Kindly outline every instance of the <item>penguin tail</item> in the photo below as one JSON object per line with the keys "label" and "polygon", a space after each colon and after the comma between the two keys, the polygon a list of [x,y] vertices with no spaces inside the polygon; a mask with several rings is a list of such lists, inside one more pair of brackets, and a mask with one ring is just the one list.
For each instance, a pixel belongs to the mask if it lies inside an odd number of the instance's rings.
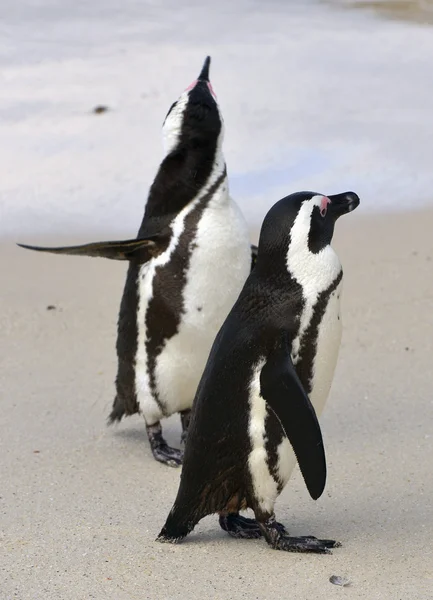
{"label": "penguin tail", "polygon": [[129,395],[118,392],[115,397],[113,403],[111,412],[107,420],[109,426],[116,422],[120,422],[123,417],[132,415],[140,412],[140,408],[135,395],[131,394]]}
{"label": "penguin tail", "polygon": [[191,519],[189,515],[182,515],[180,510],[175,505],[170,512],[164,526],[156,539],[156,541],[163,543],[178,543],[188,535],[194,528],[197,522],[195,519]]}
{"label": "penguin tail", "polygon": [[108,417],[107,422],[108,425],[112,425],[116,422],[120,422],[125,414],[125,408],[123,403],[119,400],[118,396],[116,396],[113,403],[112,410]]}

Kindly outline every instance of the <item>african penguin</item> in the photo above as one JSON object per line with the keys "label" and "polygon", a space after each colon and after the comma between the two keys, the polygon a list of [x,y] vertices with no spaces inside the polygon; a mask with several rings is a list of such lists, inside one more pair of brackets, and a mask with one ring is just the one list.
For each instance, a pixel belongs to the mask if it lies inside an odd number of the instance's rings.
{"label": "african penguin", "polygon": [[[239,297],[216,337],[194,400],[179,490],[173,507],[159,536],[158,541],[176,542],[185,537],[204,516],[218,512],[220,526],[234,537],[251,538],[263,536],[272,548],[289,551],[327,553],[339,544],[331,540],[319,540],[313,537],[289,537],[284,527],[275,520],[274,503],[290,477],[297,459],[311,498],[316,499],[323,493],[326,477],[326,464],[321,432],[317,417],[322,411],[331,386],[341,339],[340,299],[342,286],[342,268],[338,257],[330,244],[336,219],[358,207],[359,199],[355,193],[349,192],[327,197],[313,192],[301,192],[287,196],[275,204],[266,215],[261,229],[256,266],[249,276]],[[240,516],[239,511],[249,508],[254,511],[255,520]]]}
{"label": "african penguin", "polygon": [[214,338],[238,296],[256,258],[256,248],[250,246],[247,224],[239,209],[230,197],[226,167],[222,149],[224,129],[223,121],[209,77],[210,57],[207,57],[199,76],[172,105],[163,123],[163,138],[166,153],[151,187],[137,239],[115,242],[100,242],[73,247],[51,248],[23,246],[32,249],[64,254],[76,254],[128,260],[129,266],[118,318],[116,395],[108,422],[120,421],[123,416],[141,413],[144,417],[154,459],[172,466],[178,466],[182,461],[182,452],[168,446],[163,437],[160,420],[176,412],[180,412],[184,441],[188,425],[191,405]]}

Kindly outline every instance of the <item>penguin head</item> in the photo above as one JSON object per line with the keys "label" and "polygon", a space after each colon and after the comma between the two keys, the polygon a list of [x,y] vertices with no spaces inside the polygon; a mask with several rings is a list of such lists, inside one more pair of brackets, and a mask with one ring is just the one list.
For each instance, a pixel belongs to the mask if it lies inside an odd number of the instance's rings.
{"label": "penguin head", "polygon": [[328,260],[334,261],[335,253],[330,247],[333,236],[335,223],[339,217],[354,210],[360,203],[359,197],[353,191],[329,196],[313,192],[299,192],[290,195],[277,202],[269,211],[264,220],[260,235],[257,263],[258,266],[262,255],[262,264],[267,263],[267,269],[271,263],[269,259],[275,260],[280,256],[284,256],[286,264],[290,267],[290,259],[299,264],[298,269],[303,269],[306,275],[314,270],[327,269],[326,264]]}
{"label": "penguin head", "polygon": [[211,144],[221,144],[224,132],[223,120],[218,107],[215,94],[209,79],[210,57],[208,56],[197,79],[192,82],[172,105],[165,118],[163,125],[163,137],[164,147],[167,155],[181,148],[199,148]]}

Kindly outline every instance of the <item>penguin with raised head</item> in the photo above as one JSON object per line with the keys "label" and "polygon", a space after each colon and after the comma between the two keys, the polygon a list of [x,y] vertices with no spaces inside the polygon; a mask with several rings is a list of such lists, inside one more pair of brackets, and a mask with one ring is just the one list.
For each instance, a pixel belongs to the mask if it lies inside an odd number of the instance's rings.
{"label": "penguin with raised head", "polygon": [[[325,453],[318,419],[330,390],[341,339],[340,299],[343,273],[339,258],[331,246],[335,222],[338,217],[355,209],[359,203],[358,195],[351,192],[328,196],[308,191],[290,195],[276,203],[266,215],[261,229],[256,266],[249,276],[239,297],[216,337],[194,400],[179,489],[174,505],[158,538],[162,542],[177,542],[186,536],[202,518],[209,514],[218,513],[220,526],[234,537],[253,538],[264,536],[271,548],[288,551],[327,553],[339,544],[332,540],[319,540],[313,537],[290,537],[283,526],[275,520],[274,503],[290,477],[297,460],[308,490],[313,499],[319,498],[324,490],[326,475]],[[247,507],[254,511],[255,519],[248,519],[238,514]]]}
{"label": "penguin with raised head", "polygon": [[30,249],[65,254],[96,256],[130,261],[120,308],[117,343],[118,367],[116,382],[116,394],[109,422],[120,421],[123,416],[141,413],[144,417],[152,453],[156,460],[174,467],[182,463],[182,454],[180,450],[169,447],[162,436],[161,418],[180,412],[184,439],[188,425],[191,405],[214,338],[238,296],[255,260],[256,248],[251,248],[246,221],[230,196],[225,162],[222,149],[224,129],[223,121],[209,77],[210,57],[207,57],[199,76],[172,105],[163,123],[163,139],[166,153],[150,190],[142,223],[136,239],[116,242],[100,242],[73,247],[47,248],[23,246]]}

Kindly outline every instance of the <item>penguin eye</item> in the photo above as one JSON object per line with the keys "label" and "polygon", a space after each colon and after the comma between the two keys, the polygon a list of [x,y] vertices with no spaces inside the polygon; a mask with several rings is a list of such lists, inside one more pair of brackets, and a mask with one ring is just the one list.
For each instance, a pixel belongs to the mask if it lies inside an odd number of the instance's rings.
{"label": "penguin eye", "polygon": [[324,196],[321,201],[320,208],[320,213],[323,219],[326,216],[327,212],[328,205],[330,202],[329,198],[325,196]]}

